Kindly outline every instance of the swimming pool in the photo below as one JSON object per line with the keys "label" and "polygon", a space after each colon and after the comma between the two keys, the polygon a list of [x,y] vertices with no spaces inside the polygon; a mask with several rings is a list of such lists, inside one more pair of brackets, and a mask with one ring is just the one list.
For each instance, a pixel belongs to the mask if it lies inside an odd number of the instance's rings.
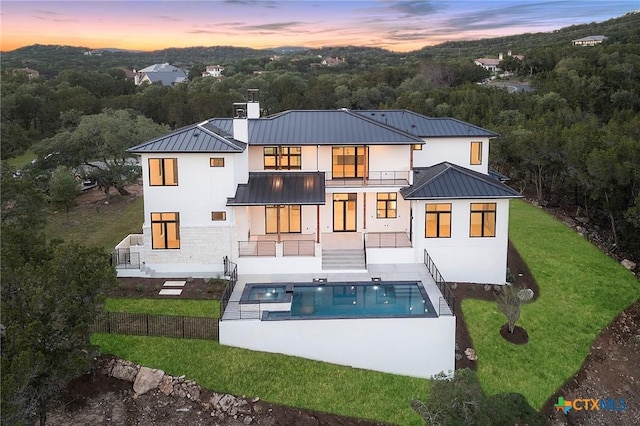
{"label": "swimming pool", "polygon": [[420,282],[402,281],[382,281],[379,282],[304,283],[260,284],[247,284],[240,303],[289,302],[288,310],[284,310],[282,305],[278,305],[278,309],[269,311],[267,306],[263,308],[262,320],[351,318],[422,317],[437,317],[436,312]]}

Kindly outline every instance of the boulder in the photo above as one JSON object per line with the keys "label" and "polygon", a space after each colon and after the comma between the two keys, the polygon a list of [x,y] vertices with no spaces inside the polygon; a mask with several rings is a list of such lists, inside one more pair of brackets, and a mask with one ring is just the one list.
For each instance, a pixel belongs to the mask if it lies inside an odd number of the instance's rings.
{"label": "boulder", "polygon": [[116,362],[111,371],[111,376],[121,380],[124,380],[130,382],[134,382],[138,373],[138,368],[135,364],[122,360]]}
{"label": "boulder", "polygon": [[636,263],[628,259],[625,259],[621,261],[622,266],[631,271],[635,270],[636,267]]}
{"label": "boulder", "polygon": [[464,352],[468,359],[472,361],[478,360],[477,359],[477,355],[475,354],[475,350],[472,348],[466,348]]}
{"label": "boulder", "polygon": [[218,403],[220,407],[220,409],[224,412],[229,412],[230,410],[233,406],[236,401],[234,396],[227,394],[225,394],[219,401]]}
{"label": "boulder", "polygon": [[173,392],[173,386],[172,381],[173,383],[172,377],[168,375],[164,375],[159,386],[159,390],[164,394],[168,396]]}
{"label": "boulder", "polygon": [[152,369],[147,367],[141,367],[137,375],[134,383],[133,388],[137,395],[141,395],[159,386],[164,375],[164,371],[156,369]]}

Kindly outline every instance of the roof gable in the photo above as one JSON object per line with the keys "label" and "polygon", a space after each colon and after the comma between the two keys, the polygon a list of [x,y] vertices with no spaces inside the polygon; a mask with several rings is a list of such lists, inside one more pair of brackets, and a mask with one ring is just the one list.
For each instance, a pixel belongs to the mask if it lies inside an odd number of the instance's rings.
{"label": "roof gable", "polygon": [[414,169],[414,184],[399,191],[406,200],[432,199],[440,199],[505,198],[521,198],[519,193],[490,176],[446,162],[444,162],[431,167]]}
{"label": "roof gable", "polygon": [[214,126],[207,121],[206,122],[187,126],[170,133],[146,142],[128,149],[128,152],[136,153],[161,152],[242,152],[247,144],[226,138],[227,134]]}
{"label": "roof gable", "polygon": [[483,128],[452,118],[435,118],[429,117],[407,110],[361,110],[353,112],[413,135],[421,137],[487,137],[491,138],[499,136],[498,134]]}

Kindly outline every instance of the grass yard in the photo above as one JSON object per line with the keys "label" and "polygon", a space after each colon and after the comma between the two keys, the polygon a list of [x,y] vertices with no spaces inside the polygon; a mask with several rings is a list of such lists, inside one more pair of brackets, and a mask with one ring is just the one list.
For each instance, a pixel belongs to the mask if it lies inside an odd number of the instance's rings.
{"label": "grass yard", "polygon": [[8,164],[14,167],[19,170],[31,163],[31,161],[39,157],[30,149],[29,149],[22,154],[18,156],[7,159]]}
{"label": "grass yard", "polygon": [[220,300],[206,299],[199,300],[191,299],[156,299],[134,298],[106,298],[105,303],[105,310],[114,312],[139,313],[199,317],[218,318],[220,311]]}
{"label": "grass yard", "polygon": [[478,357],[478,376],[485,391],[490,394],[513,392],[522,393],[534,408],[540,409],[546,400],[569,378],[580,368],[594,339],[619,313],[640,297],[640,286],[636,278],[615,261],[608,257],[571,229],[543,211],[522,201],[511,201],[510,238],[534,275],[540,289],[540,296],[537,301],[523,307],[521,318],[517,324],[525,328],[529,335],[529,343],[521,346],[508,343],[499,335],[499,328],[507,321],[494,302],[465,299],[462,305],[468,328]]}
{"label": "grass yard", "polygon": [[86,203],[81,195],[78,199],[79,204],[70,211],[68,215],[63,211],[49,214],[45,231],[49,239],[58,238],[77,242],[84,245],[100,247],[109,252],[128,234],[141,232],[143,220],[143,197],[138,198],[115,195],[108,206],[101,203]]}
{"label": "grass yard", "polygon": [[154,368],[159,368],[172,375],[185,375],[188,379],[197,381],[203,388],[250,397],[258,396],[265,401],[349,416],[388,422],[400,425],[420,425],[425,424],[409,405],[412,399],[426,399],[431,383],[426,380],[351,368],[293,357],[252,351],[220,345],[213,341],[99,334],[93,334],[92,343],[100,346],[103,353],[109,353]]}

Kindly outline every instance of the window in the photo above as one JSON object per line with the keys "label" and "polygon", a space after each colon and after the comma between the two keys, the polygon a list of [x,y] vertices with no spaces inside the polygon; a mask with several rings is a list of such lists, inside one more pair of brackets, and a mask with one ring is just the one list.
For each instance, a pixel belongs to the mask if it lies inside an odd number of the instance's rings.
{"label": "window", "polygon": [[473,165],[478,165],[482,164],[482,142],[471,142],[470,164]]}
{"label": "window", "polygon": [[149,158],[149,180],[151,186],[178,186],[177,162],[177,158]]}
{"label": "window", "polygon": [[377,218],[397,218],[397,193],[377,193],[376,212]]}
{"label": "window", "polygon": [[223,158],[210,158],[210,167],[224,167],[225,163],[225,159]]}
{"label": "window", "polygon": [[367,147],[362,146],[358,147],[332,147],[332,174],[333,178],[355,178],[366,177],[367,161]]}
{"label": "window", "polygon": [[496,229],[496,203],[471,203],[470,220],[470,237],[495,237]]}
{"label": "window", "polygon": [[422,144],[413,144],[412,146],[412,150],[416,151],[420,150],[424,149],[423,148]]}
{"label": "window", "polygon": [[301,169],[301,147],[264,147],[264,169],[267,170],[271,169],[274,170],[297,170]]}
{"label": "window", "polygon": [[211,220],[214,221],[225,221],[226,219],[226,211],[217,211],[211,213]]}
{"label": "window", "polygon": [[180,249],[179,224],[179,213],[172,212],[170,213],[151,213],[152,246],[153,249]]}
{"label": "window", "polygon": [[279,223],[280,233],[301,233],[301,205],[287,205],[283,206],[265,206],[266,226],[266,234],[273,234],[278,232],[278,209],[279,211]]}
{"label": "window", "polygon": [[425,236],[427,238],[447,238],[451,237],[451,204],[426,204],[426,213]]}

